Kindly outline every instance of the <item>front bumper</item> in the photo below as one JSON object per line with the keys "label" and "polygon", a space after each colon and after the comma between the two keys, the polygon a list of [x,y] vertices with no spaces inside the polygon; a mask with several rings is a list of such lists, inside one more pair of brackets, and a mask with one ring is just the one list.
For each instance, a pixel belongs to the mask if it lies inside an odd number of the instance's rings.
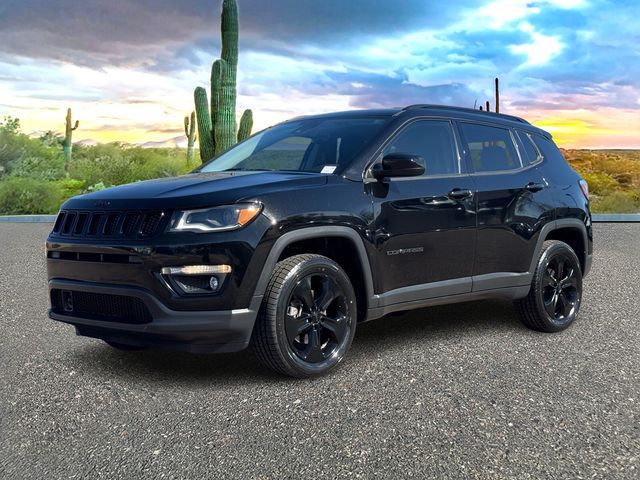
{"label": "front bumper", "polygon": [[254,324],[263,296],[253,296],[248,308],[232,310],[202,311],[179,311],[169,309],[147,290],[136,287],[53,278],[49,282],[49,291],[82,292],[111,296],[132,297],[141,301],[150,313],[150,320],[145,323],[129,323],[125,321],[86,318],[82,315],[76,315],[72,309],[68,312],[53,308],[49,312],[49,318],[76,326],[76,334],[134,346],[155,347],[163,347],[188,351],[194,353],[227,352],[238,351],[246,348],[250,340]]}

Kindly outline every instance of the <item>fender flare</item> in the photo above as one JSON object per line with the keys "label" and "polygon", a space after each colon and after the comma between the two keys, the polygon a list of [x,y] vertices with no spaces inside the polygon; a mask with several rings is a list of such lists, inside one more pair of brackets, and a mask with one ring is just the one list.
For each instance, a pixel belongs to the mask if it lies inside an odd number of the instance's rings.
{"label": "fender flare", "polygon": [[371,308],[374,295],[373,281],[371,268],[369,260],[362,238],[356,231],[351,228],[342,226],[323,226],[321,227],[309,227],[287,232],[277,239],[271,249],[268,255],[256,286],[254,295],[264,295],[272,273],[279,258],[282,253],[287,246],[298,241],[318,238],[333,237],[337,237],[344,238],[350,241],[356,248],[360,262],[362,266],[365,283],[365,288],[368,304],[367,308]]}
{"label": "fender flare", "polygon": [[588,239],[587,230],[584,222],[576,218],[560,218],[552,221],[544,225],[541,230],[538,238],[528,273],[532,276],[535,271],[537,262],[544,242],[549,234],[554,231],[565,228],[576,228],[581,232],[583,239],[584,251],[575,253],[579,255],[582,255],[585,260],[585,269],[584,276],[589,270]]}

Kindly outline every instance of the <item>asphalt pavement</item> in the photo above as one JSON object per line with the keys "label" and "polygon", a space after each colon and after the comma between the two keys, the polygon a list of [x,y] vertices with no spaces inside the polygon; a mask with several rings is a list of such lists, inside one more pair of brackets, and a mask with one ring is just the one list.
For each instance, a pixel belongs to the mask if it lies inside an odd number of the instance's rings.
{"label": "asphalt pavement", "polygon": [[0,224],[0,479],[157,478],[217,479],[226,478],[289,478],[313,480],[327,478],[534,478],[640,478],[640,224],[596,224],[596,253],[592,273],[586,278],[583,303],[578,322],[560,334],[538,334],[520,325],[510,302],[489,301],[429,308],[360,325],[346,362],[325,378],[300,381],[277,376],[261,366],[250,351],[221,355],[196,355],[163,351],[119,352],[96,340],[75,336],[72,327],[48,320],[44,243],[50,224]]}

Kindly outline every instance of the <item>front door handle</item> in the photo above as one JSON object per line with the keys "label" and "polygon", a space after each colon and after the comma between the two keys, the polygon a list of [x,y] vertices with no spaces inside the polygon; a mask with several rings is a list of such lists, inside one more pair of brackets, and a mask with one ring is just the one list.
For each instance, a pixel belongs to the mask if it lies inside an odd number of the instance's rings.
{"label": "front door handle", "polygon": [[449,192],[448,196],[449,198],[454,200],[458,200],[470,197],[473,195],[472,191],[468,189],[455,188]]}
{"label": "front door handle", "polygon": [[524,188],[529,191],[533,192],[537,192],[540,191],[545,188],[545,185],[542,183],[529,182]]}

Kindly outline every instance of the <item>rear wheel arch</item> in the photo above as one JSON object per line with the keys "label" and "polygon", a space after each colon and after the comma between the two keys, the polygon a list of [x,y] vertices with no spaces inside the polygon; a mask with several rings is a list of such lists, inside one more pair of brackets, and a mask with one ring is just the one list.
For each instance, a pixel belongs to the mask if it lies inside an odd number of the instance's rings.
{"label": "rear wheel arch", "polygon": [[582,270],[584,273],[586,262],[587,249],[586,234],[583,224],[582,228],[575,226],[566,226],[551,230],[545,238],[546,241],[551,240],[558,240],[563,242],[570,246],[578,258]]}
{"label": "rear wheel arch", "polygon": [[570,246],[578,258],[583,272],[586,275],[588,248],[588,238],[587,229],[583,221],[575,218],[562,218],[550,222],[542,227],[532,259],[529,271],[532,275],[536,268],[536,262],[542,250],[545,241],[558,240],[563,242]]}

